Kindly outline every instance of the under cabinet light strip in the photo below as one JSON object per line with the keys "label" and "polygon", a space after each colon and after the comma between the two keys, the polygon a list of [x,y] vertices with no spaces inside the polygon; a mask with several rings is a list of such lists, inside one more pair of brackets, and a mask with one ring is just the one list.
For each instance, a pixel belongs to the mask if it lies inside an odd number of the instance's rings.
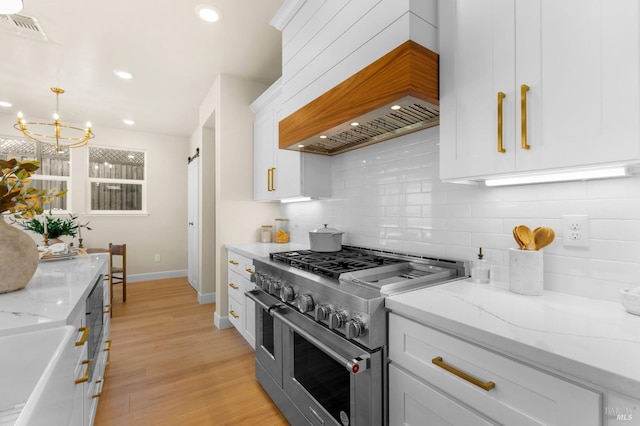
{"label": "under cabinet light strip", "polygon": [[491,179],[485,179],[485,186],[502,186],[541,183],[557,182],[583,180],[609,178],[629,176],[630,174],[626,167],[620,166],[598,169],[581,170],[532,175],[527,175],[507,177]]}

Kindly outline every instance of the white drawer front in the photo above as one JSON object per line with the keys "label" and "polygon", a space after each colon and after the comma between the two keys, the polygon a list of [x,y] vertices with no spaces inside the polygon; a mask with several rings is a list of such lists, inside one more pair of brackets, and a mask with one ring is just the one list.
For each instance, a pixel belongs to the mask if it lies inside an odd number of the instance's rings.
{"label": "white drawer front", "polygon": [[229,269],[237,273],[245,278],[250,280],[251,276],[254,272],[252,259],[238,254],[228,250],[228,265]]}
{"label": "white drawer front", "polygon": [[233,298],[229,298],[228,302],[229,306],[228,305],[229,313],[229,320],[238,331],[242,334],[244,327],[243,321],[244,313],[244,306],[237,301],[237,300]]}
{"label": "white drawer front", "polygon": [[[493,352],[392,313],[389,318],[390,342],[390,359],[420,379],[434,386],[490,418],[503,424],[576,426],[599,425],[601,420],[601,394]],[[490,390],[485,390],[433,363],[434,359],[440,357],[446,364],[482,382],[492,381],[496,386]]]}
{"label": "white drawer front", "polygon": [[448,396],[414,378],[392,364],[389,368],[389,425],[394,426],[400,425],[413,426],[421,426],[427,424],[431,426],[461,425],[468,426],[488,426],[494,424]]}
{"label": "white drawer front", "polygon": [[237,273],[230,270],[228,273],[228,293],[229,297],[235,299],[238,304],[244,305],[244,297],[245,281],[247,280]]}

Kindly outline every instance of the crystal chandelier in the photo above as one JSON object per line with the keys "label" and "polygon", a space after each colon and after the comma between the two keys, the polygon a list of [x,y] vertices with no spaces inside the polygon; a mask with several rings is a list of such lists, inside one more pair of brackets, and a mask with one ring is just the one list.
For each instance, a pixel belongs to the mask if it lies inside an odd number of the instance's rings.
{"label": "crystal chandelier", "polygon": [[[91,130],[91,123],[87,123],[85,129],[64,124],[59,120],[59,95],[64,93],[63,89],[52,86],[51,91],[55,93],[56,97],[56,110],[53,123],[30,121],[25,120],[21,112],[18,113],[18,120],[14,127],[25,135],[29,139],[55,147],[55,151],[58,153],[64,152],[65,148],[75,148],[85,146],[89,140],[95,137]],[[51,132],[47,132],[47,126],[53,128]]]}

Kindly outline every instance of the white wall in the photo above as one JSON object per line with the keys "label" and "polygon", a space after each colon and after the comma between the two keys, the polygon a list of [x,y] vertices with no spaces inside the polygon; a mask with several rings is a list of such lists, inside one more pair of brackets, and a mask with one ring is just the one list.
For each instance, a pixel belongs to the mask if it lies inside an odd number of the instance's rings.
{"label": "white wall", "polygon": [[[640,176],[622,179],[491,188],[442,183],[439,178],[439,139],[437,127],[336,156],[332,158],[332,200],[281,205],[281,216],[291,218],[292,241],[308,242],[308,231],[327,223],[346,232],[342,243],[353,245],[395,250],[454,259],[473,260],[481,245],[492,268],[493,278],[508,281],[508,248],[517,246],[511,234],[515,225],[524,224],[530,227],[550,226],[558,233],[555,242],[544,250],[545,288],[590,297],[618,301],[618,289],[640,286]],[[588,214],[590,219],[590,248],[562,247],[562,214]]]}
{"label": "white wall", "polygon": [[[201,203],[201,256],[202,274],[200,278],[201,294],[215,293],[216,307],[216,324],[220,325],[227,316],[227,256],[224,244],[253,241],[258,241],[260,224],[271,220],[278,215],[278,205],[273,203],[258,203],[253,201],[253,114],[249,105],[268,87],[261,83],[235,76],[220,74],[201,105],[200,112],[200,128],[194,132],[190,143],[192,151],[200,145],[202,162]],[[214,133],[208,138],[204,136],[212,128]]]}
{"label": "white wall", "polygon": [[[90,145],[141,150],[147,152],[147,179],[148,183],[147,204],[148,215],[88,215],[86,203],[89,187],[87,179],[88,161],[87,147],[72,149],[72,179],[70,191],[71,210],[80,216],[80,221],[90,221],[91,231],[83,232],[84,247],[108,247],[109,242],[127,244],[127,272],[131,280],[160,278],[166,276],[186,276],[186,248],[187,198],[186,194],[187,176],[188,138],[109,128],[94,127],[95,139],[91,140]],[[0,134],[19,137],[19,132],[13,128],[15,116],[0,113]],[[161,254],[161,262],[155,262],[154,254]]]}

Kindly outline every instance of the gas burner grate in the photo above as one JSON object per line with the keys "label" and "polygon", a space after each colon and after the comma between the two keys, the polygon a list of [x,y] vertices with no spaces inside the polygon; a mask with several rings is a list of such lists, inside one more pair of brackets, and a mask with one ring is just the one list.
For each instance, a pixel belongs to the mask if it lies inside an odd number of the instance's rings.
{"label": "gas burner grate", "polygon": [[325,276],[337,279],[342,273],[356,271],[403,262],[403,260],[382,256],[378,254],[358,250],[344,249],[340,251],[324,253],[307,250],[287,252],[270,253],[270,259],[282,262],[292,267]]}

